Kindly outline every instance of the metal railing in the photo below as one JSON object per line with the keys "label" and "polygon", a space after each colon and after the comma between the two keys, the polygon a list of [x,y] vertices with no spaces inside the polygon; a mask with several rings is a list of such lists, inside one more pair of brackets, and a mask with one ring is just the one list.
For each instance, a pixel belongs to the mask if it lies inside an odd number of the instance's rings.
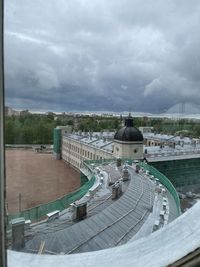
{"label": "metal railing", "polygon": [[194,150],[189,150],[173,151],[160,151],[153,153],[154,152],[150,153],[145,154],[145,155],[147,158],[150,157],[156,157],[163,156],[161,157],[175,156],[190,155],[199,154],[199,158],[200,156],[200,149],[192,149]]}
{"label": "metal railing", "polygon": [[178,194],[174,186],[173,185],[165,175],[160,172],[155,168],[154,167],[147,164],[143,162],[140,162],[140,166],[145,170],[149,172],[149,174],[153,175],[155,178],[159,179],[160,183],[164,185],[173,197],[175,201],[177,209],[178,215],[180,215],[181,214],[180,201]]}

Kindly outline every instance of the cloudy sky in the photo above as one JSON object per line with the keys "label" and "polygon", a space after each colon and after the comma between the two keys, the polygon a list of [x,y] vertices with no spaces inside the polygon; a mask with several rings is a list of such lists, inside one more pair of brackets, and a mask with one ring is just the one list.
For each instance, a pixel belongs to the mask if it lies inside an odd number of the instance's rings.
{"label": "cloudy sky", "polygon": [[200,103],[200,0],[74,0],[7,0],[5,11],[5,70],[6,104],[17,109],[64,111],[75,110],[94,110],[162,112],[180,102]]}

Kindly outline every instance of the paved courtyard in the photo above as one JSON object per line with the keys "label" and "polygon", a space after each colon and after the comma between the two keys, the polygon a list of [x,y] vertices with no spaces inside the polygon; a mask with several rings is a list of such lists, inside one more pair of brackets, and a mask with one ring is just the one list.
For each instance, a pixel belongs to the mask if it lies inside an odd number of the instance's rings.
{"label": "paved courtyard", "polygon": [[59,160],[54,160],[52,154],[47,154],[37,153],[32,150],[18,149],[8,149],[6,152],[6,189],[8,208],[9,213],[19,212],[20,201],[21,203],[21,210],[54,200],[62,196],[79,188],[80,184],[80,173]]}

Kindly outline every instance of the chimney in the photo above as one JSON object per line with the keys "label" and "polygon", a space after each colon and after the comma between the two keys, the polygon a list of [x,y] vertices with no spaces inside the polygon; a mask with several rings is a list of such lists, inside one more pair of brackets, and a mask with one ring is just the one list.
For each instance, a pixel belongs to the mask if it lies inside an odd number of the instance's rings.
{"label": "chimney", "polygon": [[121,196],[122,192],[122,183],[120,182],[116,182],[112,187],[112,198],[113,200],[119,198]]}
{"label": "chimney", "polygon": [[117,164],[116,162],[117,167],[120,167],[122,163],[121,158],[117,158]]}
{"label": "chimney", "polygon": [[74,203],[74,206],[73,219],[75,221],[84,219],[87,215],[87,202],[84,202],[80,203]]}
{"label": "chimney", "polygon": [[125,166],[123,170],[123,176],[122,174],[123,181],[127,181],[129,178],[129,174],[127,166]]}
{"label": "chimney", "polygon": [[12,229],[12,249],[17,250],[19,250],[25,247],[24,235],[25,219],[23,217],[19,217],[21,218],[14,219],[11,221]]}

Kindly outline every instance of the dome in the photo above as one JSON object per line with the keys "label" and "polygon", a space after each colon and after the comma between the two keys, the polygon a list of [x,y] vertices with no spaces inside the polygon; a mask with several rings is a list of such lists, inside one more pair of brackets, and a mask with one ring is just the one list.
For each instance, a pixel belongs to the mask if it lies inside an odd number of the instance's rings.
{"label": "dome", "polygon": [[135,127],[133,125],[133,119],[129,114],[129,116],[125,121],[125,126],[120,129],[115,133],[114,138],[116,140],[122,141],[137,142],[142,142],[143,140],[143,136],[141,132]]}

